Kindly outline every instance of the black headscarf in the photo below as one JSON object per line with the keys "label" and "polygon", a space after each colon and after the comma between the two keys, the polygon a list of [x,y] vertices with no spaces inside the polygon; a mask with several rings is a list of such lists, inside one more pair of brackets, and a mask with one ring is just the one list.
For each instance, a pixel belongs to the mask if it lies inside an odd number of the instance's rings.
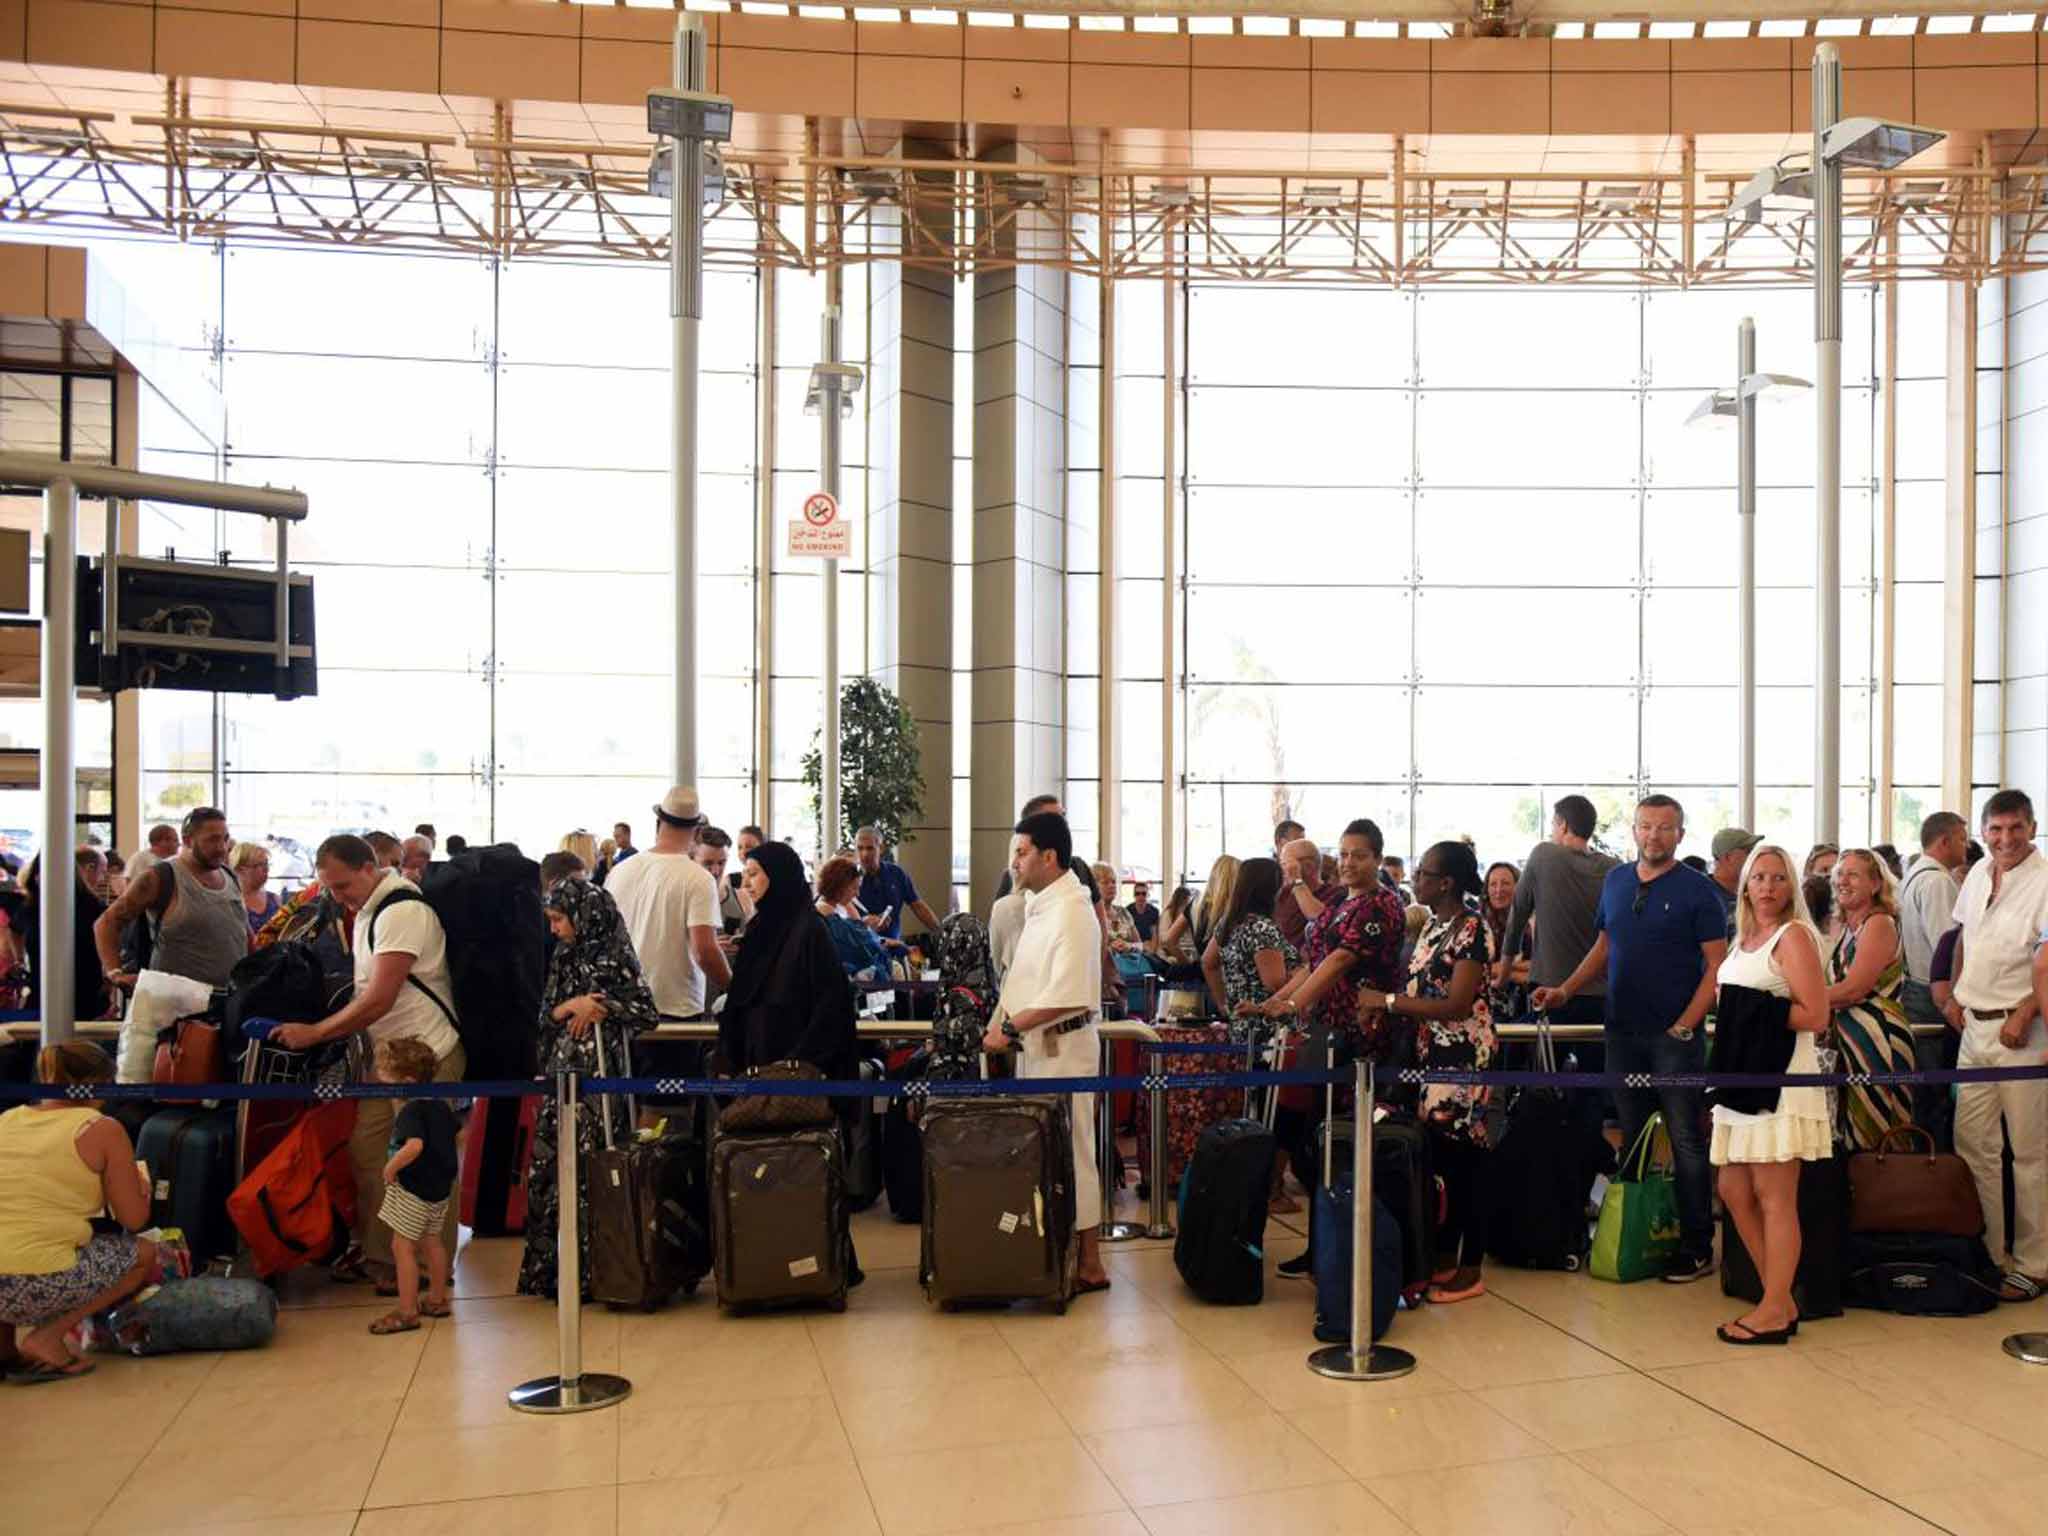
{"label": "black headscarf", "polygon": [[852,1070],[856,1038],[853,995],[824,924],[813,907],[813,895],[796,852],[784,843],[767,841],[749,855],[767,873],[769,886],[742,938],[720,1019],[720,1047],[735,1070],[791,1057],[811,1062],[832,1077]]}
{"label": "black headscarf", "polygon": [[806,926],[801,919],[814,913],[813,894],[798,854],[784,842],[765,842],[747,856],[762,865],[770,884],[741,938],[725,1008],[746,1007],[757,999],[794,937]]}
{"label": "black headscarf", "polygon": [[565,916],[576,930],[573,941],[555,944],[550,958],[543,1000],[543,1022],[561,1002],[589,993],[603,999],[611,1022],[629,1035],[657,1024],[656,1006],[642,973],[629,933],[611,895],[579,876],[558,881],[546,897],[544,906]]}

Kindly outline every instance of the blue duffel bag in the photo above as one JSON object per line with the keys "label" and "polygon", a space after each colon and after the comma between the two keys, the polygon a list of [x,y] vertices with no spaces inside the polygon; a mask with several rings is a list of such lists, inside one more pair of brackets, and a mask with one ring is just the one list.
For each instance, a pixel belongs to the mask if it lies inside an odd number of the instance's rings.
{"label": "blue duffel bag", "polygon": [[115,1338],[131,1353],[143,1356],[186,1351],[221,1351],[262,1347],[271,1341],[276,1331],[277,1299],[268,1286],[254,1280],[204,1275],[168,1281],[143,1299],[119,1309],[113,1319]]}

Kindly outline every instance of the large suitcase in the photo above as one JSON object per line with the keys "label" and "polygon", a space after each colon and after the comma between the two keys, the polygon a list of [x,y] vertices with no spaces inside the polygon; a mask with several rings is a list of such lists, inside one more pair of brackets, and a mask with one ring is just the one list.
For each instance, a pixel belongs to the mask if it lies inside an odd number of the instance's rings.
{"label": "large suitcase", "polygon": [[[600,1113],[605,1144],[583,1168],[585,1204],[590,1225],[588,1282],[593,1299],[608,1305],[652,1310],[679,1290],[692,1295],[711,1266],[703,1145],[685,1130],[668,1132],[655,1141],[634,1139],[618,1146],[610,1115]],[[596,1033],[599,1076],[609,1076],[600,1028]],[[626,1097],[627,1125],[638,1119],[631,1097]]]}
{"label": "large suitcase", "polygon": [[[891,1100],[878,1101],[870,1096],[854,1100],[854,1113],[845,1121],[847,1146],[846,1181],[849,1211],[856,1212],[867,1210],[882,1196],[884,1187],[882,1118]],[[885,1076],[884,1064],[877,1060],[863,1060],[859,1065],[859,1076],[863,1082],[880,1082]]]}
{"label": "large suitcase", "polygon": [[279,1144],[237,1185],[228,1202],[229,1215],[249,1248],[259,1276],[271,1277],[303,1264],[324,1262],[346,1248],[357,1214],[356,1187],[348,1149],[357,1106],[351,1101],[316,1103],[292,1127]]}
{"label": "large suitcase", "polygon": [[[1491,1255],[1507,1264],[1526,1268],[1575,1271],[1582,1268],[1590,1246],[1586,1139],[1592,1135],[1572,1100],[1559,1088],[1532,1087],[1522,1089],[1507,1110],[1507,1128],[1495,1157],[1489,1225]],[[1538,1015],[1536,1071],[1557,1072],[1555,1049],[1547,1018]]]}
{"label": "large suitcase", "polygon": [[[1441,1185],[1435,1175],[1427,1133],[1412,1120],[1390,1116],[1375,1123],[1373,1150],[1374,1196],[1392,1213],[1402,1234],[1401,1293],[1412,1304],[1420,1302],[1434,1272],[1436,1234],[1443,1203]],[[1344,1181],[1348,1175],[1352,1121],[1328,1121],[1326,1141],[1346,1143],[1341,1153],[1331,1149],[1334,1158],[1344,1159],[1335,1176]]]}
{"label": "large suitcase", "polygon": [[[1323,1343],[1349,1343],[1352,1312],[1353,1203],[1351,1178],[1348,1169],[1318,1188],[1311,1206],[1311,1249],[1316,1298],[1314,1337]],[[1402,1298],[1404,1236],[1399,1223],[1382,1200],[1375,1198],[1373,1212],[1372,1298],[1371,1339],[1376,1341],[1386,1335]]]}
{"label": "large suitcase", "polygon": [[848,1221],[844,1187],[844,1155],[836,1124],[785,1132],[721,1135],[712,1142],[711,1187],[715,1276],[719,1304],[726,1309],[810,1305],[843,1311],[847,1292]]}
{"label": "large suitcase", "polygon": [[[1167,1180],[1169,1189],[1177,1188],[1201,1137],[1209,1127],[1243,1114],[1243,1089],[1188,1089],[1166,1093]],[[1198,1054],[1168,1053],[1162,1059],[1167,1078],[1227,1075],[1244,1070],[1243,1058],[1233,1053],[1218,1052]],[[1225,1026],[1161,1026],[1156,1030],[1163,1042],[1220,1045],[1229,1043]],[[1150,1151],[1152,1128],[1149,1096],[1141,1096],[1136,1109],[1138,1166],[1147,1180],[1152,1166]]]}
{"label": "large suitcase", "polygon": [[151,1225],[182,1230],[197,1262],[234,1253],[234,1231],[228,1216],[228,1200],[235,1187],[235,1112],[194,1107],[161,1109],[144,1122],[136,1142],[136,1157],[149,1168],[152,1189]]}
{"label": "large suitcase", "polygon": [[[1802,1162],[1797,1201],[1802,1249],[1792,1291],[1802,1319],[1839,1317],[1843,1309],[1848,1210],[1847,1159],[1835,1155],[1826,1160]],[[1723,1214],[1721,1280],[1723,1295],[1756,1304],[1763,1298],[1763,1283],[1731,1217]]]}
{"label": "large suitcase", "polygon": [[1236,1118],[1210,1127],[1202,1136],[1180,1186],[1174,1265],[1189,1288],[1207,1302],[1229,1305],[1255,1304],[1263,1299],[1264,1243],[1275,1143],[1271,1130],[1259,1120]]}
{"label": "large suitcase", "polygon": [[981,1099],[940,1097],[927,1102],[922,1123],[925,1175],[920,1268],[928,1298],[949,1310],[960,1304],[1048,1300],[1062,1313],[1073,1295],[1078,1261],[1070,1098],[1049,1096],[1009,1096]]}
{"label": "large suitcase", "polygon": [[526,1227],[531,1150],[541,1099],[540,1095],[479,1100],[473,1108],[464,1127],[460,1164],[459,1221],[477,1236],[523,1235]]}

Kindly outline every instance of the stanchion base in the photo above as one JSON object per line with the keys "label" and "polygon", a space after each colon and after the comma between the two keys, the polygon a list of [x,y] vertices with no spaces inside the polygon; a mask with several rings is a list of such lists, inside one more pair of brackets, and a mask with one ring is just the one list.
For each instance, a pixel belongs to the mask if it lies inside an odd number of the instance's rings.
{"label": "stanchion base", "polygon": [[1122,1221],[1106,1221],[1097,1226],[1098,1241],[1113,1243],[1136,1240],[1148,1236],[1147,1230],[1142,1224]]}
{"label": "stanchion base", "polygon": [[2025,1363],[2036,1365],[2048,1365],[2048,1333],[2036,1332],[2023,1332],[2007,1336],[2001,1343],[2005,1353]]}
{"label": "stanchion base", "polygon": [[1177,1237],[1176,1229],[1170,1224],[1163,1224],[1156,1227],[1145,1228],[1144,1235],[1149,1240],[1171,1240]]}
{"label": "stanchion base", "polygon": [[631,1381],[620,1376],[601,1373],[585,1373],[573,1382],[564,1382],[558,1375],[539,1378],[521,1384],[508,1393],[509,1406],[519,1412],[552,1415],[578,1413],[614,1405],[627,1397],[632,1389]]}
{"label": "stanchion base", "polygon": [[1354,1356],[1349,1345],[1333,1345],[1313,1352],[1307,1362],[1312,1372],[1321,1376],[1343,1380],[1370,1381],[1392,1379],[1407,1375],[1415,1370],[1417,1362],[1411,1354],[1396,1347],[1374,1344],[1365,1356]]}

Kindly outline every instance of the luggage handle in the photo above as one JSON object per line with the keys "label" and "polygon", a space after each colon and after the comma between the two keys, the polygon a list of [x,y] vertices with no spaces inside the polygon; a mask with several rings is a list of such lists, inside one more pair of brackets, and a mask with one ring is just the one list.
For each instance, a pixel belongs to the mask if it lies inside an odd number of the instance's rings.
{"label": "luggage handle", "polygon": [[[603,1026],[601,1021],[592,1027],[599,1076],[609,1076],[603,1040]],[[605,1109],[600,1112],[604,1144],[607,1152],[617,1151],[610,1113]],[[637,1107],[632,1094],[625,1094],[629,1132],[637,1125]]]}
{"label": "luggage handle", "polygon": [[[1323,1138],[1323,1188],[1330,1188],[1333,1184],[1332,1137],[1327,1129]],[[1335,1120],[1335,1082],[1333,1077],[1325,1086],[1325,1127],[1331,1126]],[[1336,1067],[1337,1034],[1334,1029],[1326,1035],[1326,1069],[1334,1075]],[[1370,1115],[1370,1106],[1364,1106],[1364,1112]]]}
{"label": "luggage handle", "polygon": [[1555,1074],[1558,1070],[1555,1042],[1551,1021],[1547,1012],[1538,1011],[1533,1018],[1537,1030],[1535,1058],[1538,1071]]}
{"label": "luggage handle", "polygon": [[1893,1143],[1899,1140],[1907,1144],[1905,1150],[1923,1156],[1931,1167],[1938,1158],[1938,1147],[1933,1135],[1922,1127],[1909,1125],[1892,1127],[1885,1132],[1875,1150],[1875,1155],[1880,1162],[1895,1149]]}

